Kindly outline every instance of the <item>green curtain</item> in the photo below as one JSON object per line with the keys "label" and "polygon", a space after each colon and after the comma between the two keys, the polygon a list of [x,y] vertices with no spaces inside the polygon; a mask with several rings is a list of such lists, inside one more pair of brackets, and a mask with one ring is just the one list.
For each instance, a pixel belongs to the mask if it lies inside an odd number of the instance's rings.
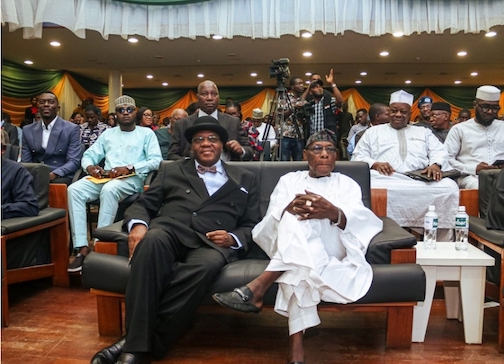
{"label": "green curtain", "polygon": [[2,70],[1,74],[2,88],[2,94],[9,97],[24,98],[30,98],[43,92],[53,89],[60,81],[64,75],[64,71],[45,71],[23,66],[8,60],[2,59]]}
{"label": "green curtain", "polygon": [[[390,99],[390,95],[397,90],[401,89],[401,87],[354,87],[359,93],[369,104],[378,103],[382,103],[388,106]],[[402,87],[403,90],[414,95],[414,100],[418,99],[420,95],[425,89],[425,87]]]}
{"label": "green curtain", "polygon": [[95,95],[103,96],[107,96],[108,94],[108,85],[91,79],[72,72],[68,72],[76,81],[76,82],[84,88],[89,92]]}
{"label": "green curtain", "polygon": [[132,88],[127,89],[123,89],[123,94],[129,95],[135,99],[137,107],[145,106],[150,108],[154,110],[162,110],[169,107],[184,96],[189,91],[187,88],[183,89],[150,89]]}
{"label": "green curtain", "polygon": [[458,107],[471,109],[475,106],[473,104],[475,97],[477,87],[470,87],[466,88],[460,87],[430,87],[428,88],[445,100],[449,103]]}
{"label": "green curtain", "polygon": [[129,3],[145,5],[182,5],[192,3],[205,2],[210,0],[113,0],[115,1]]}
{"label": "green curtain", "polygon": [[266,88],[263,86],[259,87],[253,86],[255,87],[219,87],[220,104],[225,104],[226,99],[229,97],[233,99],[233,101],[240,103],[245,101],[249,99],[258,94]]}

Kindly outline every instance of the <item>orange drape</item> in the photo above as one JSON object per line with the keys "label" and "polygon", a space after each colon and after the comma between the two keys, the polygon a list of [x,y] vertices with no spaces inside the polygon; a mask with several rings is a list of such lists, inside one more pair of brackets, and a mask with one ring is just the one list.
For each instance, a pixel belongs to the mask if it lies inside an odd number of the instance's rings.
{"label": "orange drape", "polygon": [[67,77],[74,91],[81,100],[83,100],[88,97],[94,98],[94,105],[98,107],[101,111],[103,115],[107,115],[109,108],[109,96],[101,96],[91,93],[85,89],[69,74],[65,74],[65,77]]}

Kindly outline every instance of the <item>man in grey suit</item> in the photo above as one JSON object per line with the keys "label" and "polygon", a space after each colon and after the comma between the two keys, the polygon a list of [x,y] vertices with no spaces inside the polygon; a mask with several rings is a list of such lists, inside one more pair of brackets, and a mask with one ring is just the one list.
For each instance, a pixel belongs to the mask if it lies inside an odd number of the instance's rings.
{"label": "man in grey suit", "polygon": [[219,124],[227,131],[229,137],[228,141],[224,146],[222,157],[223,160],[251,160],[253,153],[247,134],[241,126],[241,120],[230,115],[222,113],[218,110],[219,100],[219,92],[217,87],[214,82],[207,80],[199,84],[197,90],[198,104],[199,108],[198,112],[178,121],[173,128],[172,141],[168,153],[167,159],[176,160],[190,155],[191,145],[184,138],[184,133],[187,128],[191,126],[198,117],[205,116],[211,116],[218,120]]}
{"label": "man in grey suit", "polygon": [[191,158],[161,165],[157,176],[146,192],[126,211],[123,228],[129,231],[129,245],[131,260],[131,272],[126,291],[126,337],[97,353],[91,360],[91,364],[118,364],[150,363],[150,355],[161,358],[173,342],[190,324],[195,312],[211,284],[224,266],[242,256],[252,246],[251,231],[260,218],[258,187],[254,174],[235,166],[228,165],[220,159],[222,150],[228,139],[228,133],[217,120],[209,116],[198,117],[184,132],[185,139],[191,146]]}
{"label": "man in grey suit", "polygon": [[43,163],[48,165],[51,170],[50,175],[51,183],[63,183],[69,185],[75,173],[80,167],[81,150],[80,135],[80,127],[61,118],[57,115],[60,108],[57,97],[51,92],[44,92],[38,97],[39,110],[42,117],[42,121],[25,126],[23,130],[23,136],[21,162]]}

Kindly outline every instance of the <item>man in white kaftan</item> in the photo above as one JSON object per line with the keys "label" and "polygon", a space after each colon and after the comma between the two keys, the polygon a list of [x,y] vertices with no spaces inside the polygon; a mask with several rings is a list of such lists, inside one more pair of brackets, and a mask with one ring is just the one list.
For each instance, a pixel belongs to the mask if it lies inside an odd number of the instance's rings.
{"label": "man in white kaftan", "polygon": [[[451,169],[447,162],[448,156],[445,146],[434,136],[430,129],[411,126],[407,124],[411,113],[411,107],[413,96],[401,90],[392,94],[390,108],[390,124],[378,125],[366,131],[359,142],[351,160],[367,162],[371,169],[371,188],[386,188],[388,193],[387,204],[387,215],[403,227],[423,227],[423,221],[429,205],[434,205],[439,218],[438,227],[442,229],[452,229],[454,218],[458,210],[459,192],[457,185],[454,181],[448,178],[441,179],[441,170],[445,171]],[[434,182],[425,182],[411,179],[403,173],[422,169],[426,174],[433,176]],[[443,233],[441,239],[451,239],[451,230]]]}
{"label": "man in white kaftan", "polygon": [[383,229],[382,221],[363,205],[360,186],[350,177],[333,172],[336,158],[336,135],[331,131],[326,129],[310,136],[303,156],[308,160],[309,170],[289,173],[281,177],[270,198],[270,203],[264,219],[252,230],[253,240],[267,253],[271,260],[265,271],[257,278],[243,287],[238,288],[231,292],[215,294],[214,299],[224,306],[243,312],[260,312],[262,305],[262,296],[276,280],[278,287],[275,308],[276,312],[289,318],[290,349],[288,363],[297,363],[305,361],[302,340],[304,330],[320,323],[316,306],[322,301],[341,303],[355,302],[369,291],[373,276],[371,267],[364,257],[372,238]]}
{"label": "man in white kaftan", "polygon": [[474,104],[476,117],[462,123],[458,123],[451,128],[445,142],[449,155],[449,162],[453,168],[461,172],[462,176],[457,181],[460,188],[477,189],[479,185],[478,174],[481,169],[496,169],[504,167],[504,163],[493,165],[496,161],[504,161],[504,121],[498,120],[497,116],[499,109],[500,91],[497,87],[487,85],[478,88]]}

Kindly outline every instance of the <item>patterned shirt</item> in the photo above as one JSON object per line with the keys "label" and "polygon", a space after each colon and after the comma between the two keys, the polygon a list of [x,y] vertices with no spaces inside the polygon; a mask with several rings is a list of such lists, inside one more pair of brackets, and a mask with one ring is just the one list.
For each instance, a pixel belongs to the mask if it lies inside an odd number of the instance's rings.
{"label": "patterned shirt", "polygon": [[[324,128],[324,97],[322,97],[319,102],[315,103],[314,108],[314,114],[311,116],[310,131],[312,135],[318,132]],[[331,97],[330,107],[334,113],[338,108],[336,105],[336,99],[333,97]]]}
{"label": "patterned shirt", "polygon": [[292,112],[292,113],[285,121],[284,125],[278,125],[278,135],[282,135],[283,137],[297,139],[304,139],[303,130],[303,126],[301,120],[296,120],[297,128],[294,123],[296,111],[294,105],[299,102],[302,101],[300,97],[296,97],[292,92],[288,92],[287,96],[288,95]]}
{"label": "patterned shirt", "polygon": [[102,122],[98,122],[98,124],[92,129],[91,130],[88,126],[88,122],[86,122],[80,125],[81,129],[81,144],[85,145],[87,147],[91,146],[104,131],[110,127],[109,125]]}

